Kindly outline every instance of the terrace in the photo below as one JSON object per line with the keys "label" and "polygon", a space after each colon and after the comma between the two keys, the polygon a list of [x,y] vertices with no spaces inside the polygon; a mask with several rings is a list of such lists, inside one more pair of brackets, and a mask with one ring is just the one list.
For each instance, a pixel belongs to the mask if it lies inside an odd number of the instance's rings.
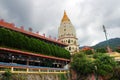
{"label": "terrace", "polygon": [[37,54],[29,52],[28,52],[17,50],[6,48],[4,48],[0,47],[0,62],[13,63],[25,65],[30,66],[36,66],[40,67],[38,66],[51,67],[58,68],[62,68],[67,64],[71,61],[68,59],[61,58],[50,56],[43,55],[41,54]]}

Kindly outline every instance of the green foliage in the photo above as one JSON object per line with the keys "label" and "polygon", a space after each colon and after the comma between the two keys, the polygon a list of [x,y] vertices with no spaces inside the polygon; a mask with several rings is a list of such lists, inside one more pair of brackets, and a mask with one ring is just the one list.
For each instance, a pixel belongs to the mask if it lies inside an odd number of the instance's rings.
{"label": "green foliage", "polygon": [[76,71],[79,75],[80,76],[86,76],[92,73],[93,70],[92,67],[93,69],[92,65],[93,67],[92,60],[85,55],[86,54],[81,53],[77,53],[72,57],[71,68]]}
{"label": "green foliage", "polygon": [[92,50],[87,50],[83,51],[86,55],[89,55],[93,54]]}
{"label": "green foliage", "polygon": [[12,73],[8,70],[6,70],[4,74],[3,72],[3,76],[2,80],[12,80]]}
{"label": "green foliage", "polygon": [[[114,49],[116,47],[120,46],[120,38],[112,38],[114,39],[110,39],[108,40],[110,48]],[[97,44],[94,46],[92,46],[96,49],[101,48],[106,48],[107,47],[107,43],[108,42],[104,41],[102,42],[101,42]]]}
{"label": "green foliage", "polygon": [[99,48],[95,50],[97,51],[95,52],[100,53],[106,53],[107,52],[105,48]]}
{"label": "green foliage", "polygon": [[7,29],[1,28],[0,29],[0,46],[11,47],[9,48],[14,48],[22,50],[34,52],[39,54],[39,53],[41,54],[53,56],[64,58],[70,59],[70,53],[66,50],[65,49],[51,43],[52,44],[48,43],[47,43],[38,39],[31,37],[29,37],[18,32],[12,31]]}
{"label": "green foliage", "polygon": [[65,74],[59,74],[60,78],[60,80],[67,80],[67,77],[66,79]]}
{"label": "green foliage", "polygon": [[[71,68],[77,72],[78,78],[79,79],[81,77],[86,77],[86,76],[91,74],[92,73],[97,74],[97,76],[104,76],[102,77],[108,76],[109,78],[112,77],[114,71],[113,70],[116,66],[117,64],[114,59],[106,54],[100,53],[96,53],[92,55],[89,56],[83,53],[78,53],[76,54],[72,57]],[[92,56],[94,57],[89,57]]]}
{"label": "green foliage", "polygon": [[116,66],[118,67],[114,68],[114,73],[111,79],[109,80],[119,80],[120,78],[120,66]]}
{"label": "green foliage", "polygon": [[[96,53],[98,54],[94,54],[93,57],[95,60],[94,61],[94,65],[98,68],[96,69],[95,70],[97,75],[99,76],[103,76],[104,78],[106,75],[109,79],[113,74],[113,69],[117,66],[117,62],[115,62],[114,58],[111,57],[106,54],[100,53]],[[108,77],[108,76],[109,76],[110,77]]]}
{"label": "green foliage", "polygon": [[115,51],[120,53],[120,49],[116,48],[118,49],[115,49]]}

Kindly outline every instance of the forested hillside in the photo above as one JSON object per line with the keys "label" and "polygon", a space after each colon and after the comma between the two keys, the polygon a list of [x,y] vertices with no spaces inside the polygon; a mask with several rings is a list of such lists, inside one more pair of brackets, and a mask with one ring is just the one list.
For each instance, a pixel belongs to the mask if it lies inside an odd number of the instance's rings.
{"label": "forested hillside", "polygon": [[[114,39],[109,39],[108,41],[110,48],[114,49],[118,47],[119,45],[120,47],[120,38],[112,38]],[[106,41],[102,41],[104,42],[101,42],[97,44],[94,46],[92,47],[96,49],[99,48],[105,48],[107,46],[107,42]]]}

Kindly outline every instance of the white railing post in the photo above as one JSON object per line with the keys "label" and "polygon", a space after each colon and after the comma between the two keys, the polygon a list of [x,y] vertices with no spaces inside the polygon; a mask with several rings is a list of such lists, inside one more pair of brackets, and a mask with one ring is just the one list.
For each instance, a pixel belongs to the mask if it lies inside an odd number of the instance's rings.
{"label": "white railing post", "polygon": [[47,73],[49,73],[49,69],[47,69]]}
{"label": "white railing post", "polygon": [[15,71],[14,70],[13,66],[12,68],[11,66],[11,72]]}
{"label": "white railing post", "polygon": [[29,68],[27,68],[27,74],[29,72]]}
{"label": "white railing post", "polygon": [[41,72],[40,68],[39,71],[40,72]]}

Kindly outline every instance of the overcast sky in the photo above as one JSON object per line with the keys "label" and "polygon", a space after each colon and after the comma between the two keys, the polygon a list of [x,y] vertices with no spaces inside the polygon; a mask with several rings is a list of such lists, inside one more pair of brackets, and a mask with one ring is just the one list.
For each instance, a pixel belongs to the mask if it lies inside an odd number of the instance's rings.
{"label": "overcast sky", "polygon": [[63,16],[64,10],[66,10],[67,14],[70,19],[76,30],[77,38],[78,36],[78,41],[80,46],[87,45],[89,46],[94,45],[99,42],[105,40],[105,37],[102,29],[102,25],[104,24],[107,30],[109,40],[111,38],[119,37],[120,39],[120,0],[0,0],[0,19],[3,19],[8,22],[14,23],[17,27],[22,26],[24,26],[27,31],[30,26],[34,31],[34,32],[39,31],[39,33],[42,35],[44,32],[47,36],[51,35],[53,38],[58,36],[58,28],[60,25],[61,20]]}

